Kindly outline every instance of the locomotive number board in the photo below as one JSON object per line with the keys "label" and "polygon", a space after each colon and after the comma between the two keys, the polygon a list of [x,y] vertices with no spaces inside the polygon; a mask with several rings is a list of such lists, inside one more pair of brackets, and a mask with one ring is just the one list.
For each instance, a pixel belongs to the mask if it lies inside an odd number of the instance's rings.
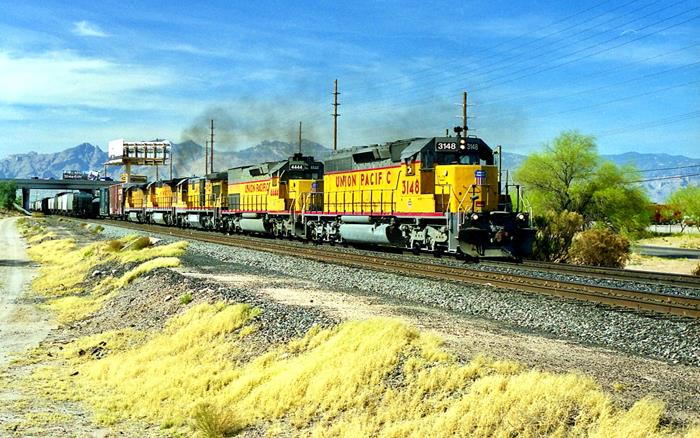
{"label": "locomotive number board", "polygon": [[435,150],[439,152],[453,152],[458,151],[458,143],[456,142],[442,141],[437,141],[435,144]]}
{"label": "locomotive number board", "polygon": [[474,142],[470,142],[468,138],[466,144],[461,145],[456,141],[436,141],[435,146],[435,150],[438,152],[448,152],[471,151],[479,151],[479,144]]}

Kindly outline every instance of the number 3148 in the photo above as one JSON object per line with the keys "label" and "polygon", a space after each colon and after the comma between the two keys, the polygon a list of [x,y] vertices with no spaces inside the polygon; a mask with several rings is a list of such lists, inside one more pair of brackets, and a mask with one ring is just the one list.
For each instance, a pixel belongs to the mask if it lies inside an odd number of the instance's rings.
{"label": "number 3148", "polygon": [[408,181],[404,180],[403,182],[402,180],[402,189],[401,193],[404,194],[418,194],[419,192],[419,182],[418,180],[412,181]]}

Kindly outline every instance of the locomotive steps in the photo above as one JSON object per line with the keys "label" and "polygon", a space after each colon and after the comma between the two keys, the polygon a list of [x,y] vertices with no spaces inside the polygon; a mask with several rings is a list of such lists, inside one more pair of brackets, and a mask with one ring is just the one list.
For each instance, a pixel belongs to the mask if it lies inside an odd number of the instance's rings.
{"label": "locomotive steps", "polygon": [[[527,320],[558,325],[583,324],[573,312],[574,308],[597,326],[596,313],[606,316],[608,335],[657,331],[673,335],[675,326],[684,327],[686,335],[695,333],[690,318],[667,323],[635,314],[570,304],[533,295],[524,296],[486,287],[464,286],[341,266],[192,240],[179,268],[152,271],[126,285],[91,315],[66,324],[51,335],[48,342],[17,365],[37,370],[23,390],[31,393],[14,411],[46,413],[17,424],[19,434],[61,436],[107,425],[115,432],[145,436],[202,431],[206,425],[238,430],[245,436],[333,432],[353,434],[352,424],[363,424],[367,436],[394,430],[444,436],[467,432],[493,434],[508,426],[515,433],[547,434],[563,426],[568,433],[617,430],[632,433],[630,426],[652,434],[660,432],[659,421],[670,421],[679,433],[700,411],[692,392],[699,373],[696,366],[672,365],[568,339],[564,334],[543,336],[541,331],[527,329]],[[48,219],[73,235],[80,249],[92,244],[96,234],[71,222]],[[104,280],[105,275],[124,276],[130,266],[92,269],[83,285],[88,288]],[[42,391],[62,391],[59,400],[38,409]],[[132,231],[106,226],[100,238],[121,239]],[[447,304],[483,305],[480,319]],[[502,315],[523,317],[523,330],[495,318],[499,309]],[[630,407],[647,394],[669,402],[667,414],[662,414],[658,402],[647,400]],[[160,240],[152,250],[174,244],[175,239],[164,234],[150,234]],[[448,342],[443,347],[425,329],[434,330]],[[493,420],[476,425],[469,421],[486,416]],[[532,425],[530,418],[549,418]],[[479,358],[483,353],[502,361]],[[583,337],[592,335],[579,325]],[[131,246],[125,252],[139,253]],[[634,322],[638,327],[619,325]]]}

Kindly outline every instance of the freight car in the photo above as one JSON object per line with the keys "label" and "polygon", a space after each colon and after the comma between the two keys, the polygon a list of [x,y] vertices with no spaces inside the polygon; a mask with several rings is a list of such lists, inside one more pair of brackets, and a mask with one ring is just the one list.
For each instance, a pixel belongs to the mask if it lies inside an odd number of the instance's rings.
{"label": "freight car", "polygon": [[44,198],[36,201],[31,205],[31,210],[48,214],[59,214],[63,215],[87,218],[96,216],[99,203],[94,202],[94,197],[91,193],[75,192],[64,192],[51,197]]}

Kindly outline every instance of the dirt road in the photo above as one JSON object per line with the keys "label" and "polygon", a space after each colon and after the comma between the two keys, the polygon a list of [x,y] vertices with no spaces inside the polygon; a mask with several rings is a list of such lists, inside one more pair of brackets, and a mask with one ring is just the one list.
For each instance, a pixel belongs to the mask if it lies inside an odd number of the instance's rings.
{"label": "dirt road", "polygon": [[32,262],[27,257],[25,244],[20,237],[16,225],[17,218],[2,218],[0,222],[0,367],[6,365],[12,353],[22,351],[36,345],[47,336],[50,326],[46,316],[39,312],[33,304],[23,297],[24,292],[29,290],[31,280],[34,274],[35,268]]}

